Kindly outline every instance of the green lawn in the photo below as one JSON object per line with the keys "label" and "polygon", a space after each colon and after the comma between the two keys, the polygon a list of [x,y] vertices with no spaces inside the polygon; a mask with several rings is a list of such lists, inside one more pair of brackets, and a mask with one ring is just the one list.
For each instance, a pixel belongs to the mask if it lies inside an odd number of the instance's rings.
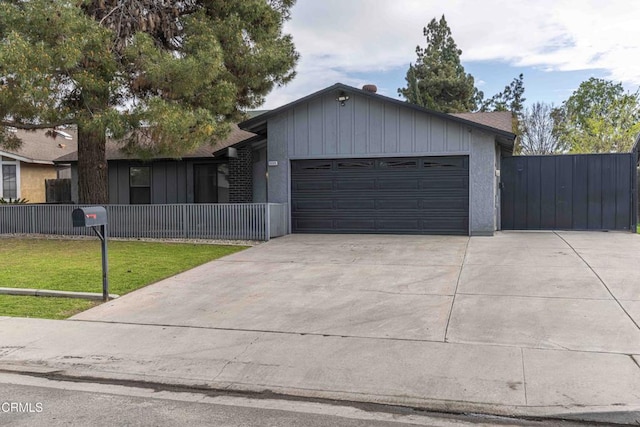
{"label": "green lawn", "polygon": [[[47,240],[2,238],[0,242],[0,287],[30,288],[88,292],[102,292],[100,244],[98,240]],[[109,241],[109,277],[110,293],[122,295],[157,281],[207,262],[246,248],[238,246]],[[65,318],[91,307],[97,303],[84,300],[61,298],[29,297],[0,295],[0,316],[13,316],[51,318]]]}

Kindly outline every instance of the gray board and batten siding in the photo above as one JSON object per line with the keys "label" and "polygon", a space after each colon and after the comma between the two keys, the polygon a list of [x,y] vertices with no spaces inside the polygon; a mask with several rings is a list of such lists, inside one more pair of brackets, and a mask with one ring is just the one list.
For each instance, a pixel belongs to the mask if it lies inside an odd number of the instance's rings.
{"label": "gray board and batten siding", "polygon": [[637,223],[637,159],[634,153],[614,154],[555,155],[549,156],[517,156],[502,159],[502,229],[509,230],[621,230],[634,231]]}
{"label": "gray board and batten siding", "polygon": [[115,160],[109,161],[109,200],[111,204],[130,204],[130,168],[137,166],[150,167],[151,177],[151,204],[195,203],[194,187],[194,165],[208,164],[216,164],[221,163],[208,159],[185,159],[180,161],[174,160],[160,160],[144,163],[128,160]]}
{"label": "gray board and batten siding", "polygon": [[[133,160],[110,160],[108,170],[108,191],[110,204],[130,204],[130,167],[141,166],[151,167],[151,204],[178,203],[194,203],[193,180],[193,167],[194,161],[190,160],[177,161],[173,160],[163,160],[144,163]],[[77,163],[73,163],[71,167],[72,171],[72,200],[78,201],[78,182]]]}
{"label": "gray board and batten siding", "polygon": [[[469,191],[469,233],[473,235],[492,235],[497,228],[496,193],[496,134],[489,128],[485,129],[466,121],[430,112],[405,103],[377,95],[366,94],[359,90],[340,85],[334,90],[325,90],[292,104],[290,108],[277,109],[267,117],[269,170],[268,201],[291,204],[291,180],[290,161],[316,159],[362,159],[440,156],[459,156],[468,157]],[[343,90],[347,91],[349,98],[343,107],[336,99],[336,94]],[[256,122],[257,118],[248,122]]]}

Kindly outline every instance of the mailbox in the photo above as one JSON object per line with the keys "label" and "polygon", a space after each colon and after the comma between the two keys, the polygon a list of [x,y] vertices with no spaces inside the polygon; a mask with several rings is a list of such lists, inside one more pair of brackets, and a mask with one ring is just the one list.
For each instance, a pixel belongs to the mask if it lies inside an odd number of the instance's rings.
{"label": "mailbox", "polygon": [[97,206],[99,207],[91,207],[77,208],[72,211],[72,217],[73,227],[91,227],[101,240],[102,254],[102,273],[103,295],[103,301],[109,301],[108,282],[108,266],[107,243],[107,217],[106,208]]}
{"label": "mailbox", "polygon": [[72,215],[73,227],[91,227],[105,225],[107,224],[107,215],[105,207],[85,207],[83,208],[78,208],[73,210]]}

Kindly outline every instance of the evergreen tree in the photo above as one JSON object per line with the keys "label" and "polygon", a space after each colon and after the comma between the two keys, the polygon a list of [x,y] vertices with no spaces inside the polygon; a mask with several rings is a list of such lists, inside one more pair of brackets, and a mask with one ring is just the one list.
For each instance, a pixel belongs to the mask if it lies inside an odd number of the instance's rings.
{"label": "evergreen tree", "polygon": [[415,64],[410,65],[406,78],[407,87],[398,89],[398,93],[411,103],[435,110],[448,113],[455,112],[466,112],[474,110],[479,93],[474,85],[474,77],[465,72],[460,60],[461,51],[457,46],[452,36],[451,31],[443,15],[438,22],[434,17],[423,30],[426,41],[426,47],[417,46],[416,50],[417,58]]}
{"label": "evergreen tree", "polygon": [[485,100],[478,100],[480,107],[479,111],[483,112],[502,111],[510,111],[512,114],[512,131],[519,136],[523,135],[523,128],[525,117],[524,102],[526,99],[524,96],[525,89],[524,84],[524,77],[522,73],[509,84],[505,86],[504,90]]}
{"label": "evergreen tree", "polygon": [[7,127],[36,130],[66,125],[78,126],[79,201],[83,203],[108,203],[105,145],[107,135],[122,141],[128,151],[147,156],[161,154],[178,157],[191,149],[224,136],[228,129],[228,122],[238,118],[238,109],[258,107],[274,85],[287,84],[294,76],[293,68],[298,58],[291,37],[282,33],[283,25],[295,0],[138,0],[134,1],[112,0],[0,0],[0,145],[19,145]]}
{"label": "evergreen tree", "polygon": [[505,87],[503,91],[496,94],[492,97],[486,100],[482,101],[480,111],[510,111],[517,117],[522,117],[524,110],[524,101],[527,101],[524,97],[525,88],[524,87],[523,74],[521,73],[518,77],[513,79],[511,83]]}

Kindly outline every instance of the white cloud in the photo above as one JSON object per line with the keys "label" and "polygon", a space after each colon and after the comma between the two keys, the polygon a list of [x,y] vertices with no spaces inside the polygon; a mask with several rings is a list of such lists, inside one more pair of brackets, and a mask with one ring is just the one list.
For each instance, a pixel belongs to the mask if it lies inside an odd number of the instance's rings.
{"label": "white cloud", "polygon": [[[269,96],[266,108],[272,108],[339,81],[357,86],[367,83],[351,76],[355,73],[367,73],[392,70],[405,70],[415,58],[415,46],[424,44],[422,29],[430,19],[445,14],[457,45],[463,50],[462,61],[499,61],[518,67],[532,67],[552,71],[603,70],[606,77],[635,86],[640,85],[640,2],[623,0],[512,0],[507,2],[499,0],[470,1],[458,0],[441,1],[435,0],[298,0],[286,30],[292,34],[297,47],[302,56],[295,81],[284,88],[277,89]],[[395,88],[386,88],[387,95],[395,96]]]}

